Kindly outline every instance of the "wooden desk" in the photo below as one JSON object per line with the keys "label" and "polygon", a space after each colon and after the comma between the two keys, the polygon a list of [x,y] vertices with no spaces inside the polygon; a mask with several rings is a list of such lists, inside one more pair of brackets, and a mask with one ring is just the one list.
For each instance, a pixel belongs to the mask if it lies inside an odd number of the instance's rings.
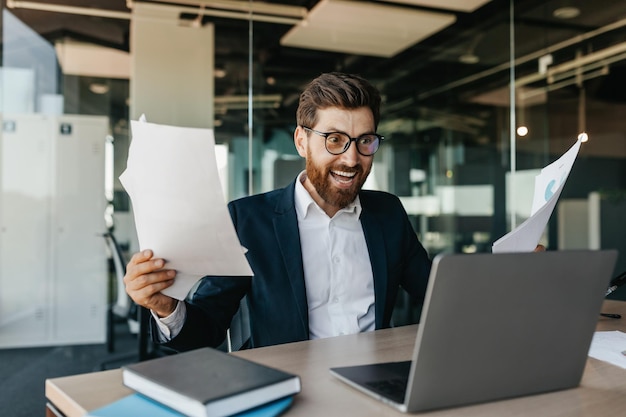
{"label": "wooden desk", "polygon": [[[300,375],[302,380],[302,392],[296,396],[288,416],[382,416],[405,415],[353,389],[331,376],[328,370],[330,367],[398,360],[410,360],[414,344],[417,326],[413,325],[367,333],[281,345],[238,352],[234,354]],[[595,417],[605,415],[621,415],[626,409],[626,370],[589,357],[580,387],[568,390],[452,409],[441,410],[425,414],[435,416],[562,416]],[[121,370],[105,371],[46,380],[46,398],[67,417],[78,417],[131,393],[121,382]],[[620,330],[626,332],[626,302],[606,300],[603,312],[623,314],[623,319],[600,318],[596,330]]]}

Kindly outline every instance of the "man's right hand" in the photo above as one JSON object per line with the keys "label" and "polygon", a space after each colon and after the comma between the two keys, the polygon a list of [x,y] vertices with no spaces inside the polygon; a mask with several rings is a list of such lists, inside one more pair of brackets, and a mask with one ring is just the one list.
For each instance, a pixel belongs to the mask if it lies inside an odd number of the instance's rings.
{"label": "man's right hand", "polygon": [[151,310],[160,317],[165,317],[171,314],[177,306],[177,300],[165,295],[160,292],[172,285],[177,271],[164,269],[165,261],[159,258],[153,258],[153,253],[150,249],[135,253],[127,265],[127,270],[124,280],[126,291],[133,301],[137,304]]}

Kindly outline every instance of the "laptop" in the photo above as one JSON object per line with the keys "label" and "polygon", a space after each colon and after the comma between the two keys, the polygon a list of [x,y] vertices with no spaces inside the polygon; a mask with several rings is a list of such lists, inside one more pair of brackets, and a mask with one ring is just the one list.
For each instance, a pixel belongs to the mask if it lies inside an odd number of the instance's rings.
{"label": "laptop", "polygon": [[434,260],[411,361],[330,368],[331,374],[353,387],[382,401],[403,412],[415,412],[466,405],[571,388],[579,385],[603,301],[615,266],[617,250],[574,250],[532,253],[458,254],[437,255]]}

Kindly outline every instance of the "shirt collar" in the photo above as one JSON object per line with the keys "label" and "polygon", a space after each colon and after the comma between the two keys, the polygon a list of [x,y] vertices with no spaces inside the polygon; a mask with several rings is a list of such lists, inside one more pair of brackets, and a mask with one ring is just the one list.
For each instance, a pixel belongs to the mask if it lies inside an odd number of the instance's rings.
{"label": "shirt collar", "polygon": [[[323,210],[317,204],[305,188],[303,184],[306,178],[306,171],[302,171],[297,177],[295,187],[295,205],[297,216],[299,220],[306,218],[310,208],[313,207],[323,213]],[[354,213],[359,219],[362,209],[359,196],[357,195],[354,201],[344,208],[337,213]]]}

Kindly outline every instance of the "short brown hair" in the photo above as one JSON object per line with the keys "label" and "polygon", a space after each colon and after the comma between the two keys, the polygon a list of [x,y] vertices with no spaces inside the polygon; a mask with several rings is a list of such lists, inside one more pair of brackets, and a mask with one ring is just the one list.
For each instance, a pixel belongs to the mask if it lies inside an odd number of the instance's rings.
{"label": "short brown hair", "polygon": [[379,91],[368,81],[358,75],[335,72],[323,74],[311,81],[300,95],[298,108],[296,112],[296,119],[299,126],[314,127],[317,121],[317,110],[332,107],[336,107],[344,109],[354,109],[362,107],[370,107],[374,118],[375,128],[377,128],[380,118],[380,109],[381,97]]}

